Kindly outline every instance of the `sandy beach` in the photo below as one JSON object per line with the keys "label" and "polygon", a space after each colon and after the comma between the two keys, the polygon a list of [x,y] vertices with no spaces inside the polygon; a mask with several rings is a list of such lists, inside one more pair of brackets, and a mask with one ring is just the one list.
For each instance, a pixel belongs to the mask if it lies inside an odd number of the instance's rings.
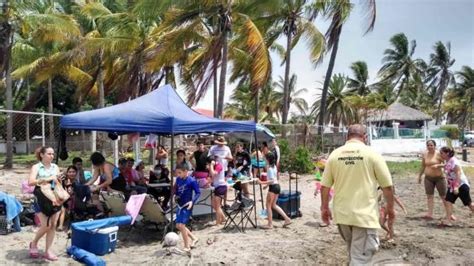
{"label": "sandy beach", "polygon": [[[276,221],[276,228],[272,230],[248,228],[245,233],[240,233],[236,229],[224,230],[220,227],[208,226],[209,222],[198,220],[194,226],[194,233],[200,240],[196,248],[192,250],[191,255],[181,254],[174,249],[164,248],[160,242],[161,234],[153,227],[147,227],[139,223],[131,228],[123,228],[119,231],[117,248],[114,253],[102,257],[109,265],[124,264],[155,264],[172,265],[195,264],[298,264],[306,265],[325,264],[342,264],[347,262],[347,256],[344,244],[334,224],[323,228],[319,227],[320,217],[319,209],[320,201],[319,197],[314,197],[314,180],[311,175],[300,176],[299,188],[302,193],[301,204],[302,217],[294,219],[290,228],[282,228],[282,221]],[[435,220],[427,221],[422,219],[426,204],[423,187],[417,183],[414,176],[395,176],[394,180],[398,194],[407,207],[409,214],[405,216],[398,208],[396,226],[396,238],[394,243],[383,242],[381,249],[374,258],[374,263],[385,264],[409,264],[470,265],[474,264],[474,229],[468,226],[474,223],[474,217],[469,217],[469,211],[458,202],[454,209],[459,221],[452,228],[439,228],[437,219],[442,217],[443,213],[440,200],[436,200]],[[0,250],[0,265],[43,263],[42,260],[29,259],[27,247],[34,235],[33,227],[23,227],[22,232],[1,236],[2,246]],[[20,194],[19,183],[27,177],[28,169],[20,167],[10,171],[0,171],[0,190],[16,195]],[[58,231],[54,249],[60,258],[55,264],[79,264],[65,254],[65,250],[70,244],[67,233]],[[281,177],[282,188],[288,187],[288,177]],[[257,224],[262,225],[266,221],[259,219]],[[257,200],[258,212],[262,204]],[[378,235],[383,238],[384,234],[381,230]],[[44,240],[39,246],[44,249]]]}

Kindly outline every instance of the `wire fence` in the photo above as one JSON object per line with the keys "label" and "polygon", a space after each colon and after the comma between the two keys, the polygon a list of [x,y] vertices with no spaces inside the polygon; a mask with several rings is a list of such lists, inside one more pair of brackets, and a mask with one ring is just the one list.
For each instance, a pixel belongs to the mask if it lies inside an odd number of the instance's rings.
{"label": "wire fence", "polygon": [[[11,115],[13,123],[13,163],[34,163],[35,159],[32,155],[37,147],[47,145],[56,149],[60,134],[59,122],[61,115],[56,114],[0,110],[0,161],[4,162],[6,150],[6,126],[7,116]],[[116,142],[110,138],[107,133],[94,133],[90,131],[78,130],[68,130],[66,144],[69,154],[69,159],[61,163],[62,166],[69,164],[72,157],[79,156],[87,159],[93,151],[100,151],[106,156],[110,157],[114,156],[114,150],[118,151],[118,157],[133,157],[142,159],[147,164],[152,164],[155,150],[145,148],[146,136],[137,137],[133,135],[120,137]],[[320,135],[318,126],[305,124],[266,124],[265,126],[274,133],[278,141],[286,142],[291,151],[300,146],[304,146],[313,154],[329,153],[336,148],[344,144],[347,137],[347,127],[322,126]],[[439,129],[409,128],[369,127],[370,139],[374,141],[392,140],[399,144],[403,140],[424,140],[428,138],[442,139],[447,137],[447,132]],[[204,135],[187,134],[187,135],[176,136],[174,140],[176,148],[183,149],[189,153],[193,151],[197,139],[204,140],[209,146],[213,137]],[[250,141],[251,134],[242,140],[229,133],[229,147],[238,141]],[[170,148],[171,141],[170,137],[162,137],[159,142],[166,148]],[[139,154],[133,154],[134,149]],[[244,146],[249,147],[248,143]]]}

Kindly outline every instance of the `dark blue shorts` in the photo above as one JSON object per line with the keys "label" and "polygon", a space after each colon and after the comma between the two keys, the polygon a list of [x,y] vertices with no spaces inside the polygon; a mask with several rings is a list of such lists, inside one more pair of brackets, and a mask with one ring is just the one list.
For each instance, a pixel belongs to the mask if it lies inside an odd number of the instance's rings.
{"label": "dark blue shorts", "polygon": [[227,186],[225,185],[221,186],[219,186],[214,189],[214,195],[220,197],[224,197],[227,191]]}
{"label": "dark blue shorts", "polygon": [[175,222],[178,224],[178,223],[182,224],[186,224],[188,223],[190,218],[192,214],[192,210],[188,210],[185,206],[184,208],[179,208],[177,209],[176,218]]}

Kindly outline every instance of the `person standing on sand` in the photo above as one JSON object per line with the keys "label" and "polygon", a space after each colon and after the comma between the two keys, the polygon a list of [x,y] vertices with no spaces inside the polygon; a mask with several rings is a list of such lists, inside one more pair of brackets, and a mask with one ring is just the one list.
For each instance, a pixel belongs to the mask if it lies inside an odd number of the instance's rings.
{"label": "person standing on sand", "polygon": [[446,195],[446,217],[442,220],[440,225],[450,226],[450,220],[452,220],[453,210],[453,204],[456,202],[457,198],[460,198],[464,206],[468,207],[471,211],[471,215],[474,215],[474,204],[471,199],[470,194],[470,185],[468,180],[461,167],[459,160],[455,157],[455,153],[453,149],[449,147],[442,147],[440,152],[442,159],[446,161],[446,165],[443,165],[445,173],[446,173],[449,185],[448,186],[449,188]]}
{"label": "person standing on sand", "polygon": [[338,148],[331,153],[326,164],[322,182],[321,199],[321,215],[324,223],[329,224],[333,214],[329,208],[329,193],[332,186],[334,186],[334,197],[333,201],[334,215],[334,221],[337,225],[340,234],[346,243],[348,248],[350,265],[368,264],[378,249],[379,241],[376,230],[380,228],[378,212],[377,187],[381,186],[386,202],[386,208],[388,223],[393,223],[395,219],[394,200],[391,175],[384,159],[365,144],[367,138],[365,126],[358,124],[349,126],[347,141],[344,146]]}
{"label": "person standing on sand", "polygon": [[41,195],[40,185],[45,184],[50,184],[53,186],[60,183],[59,178],[59,169],[57,165],[52,162],[54,158],[54,152],[53,148],[44,146],[36,150],[35,154],[39,162],[32,166],[29,177],[28,182],[30,186],[35,186],[35,195],[39,203],[40,201],[39,197],[42,197],[41,201],[47,203],[43,204],[40,203],[40,211],[39,216],[41,223],[39,230],[37,231],[34,240],[29,245],[29,256],[32,258],[39,258],[38,242],[42,237],[46,235],[46,242],[45,251],[43,255],[43,258],[50,261],[54,261],[58,260],[58,257],[52,253],[51,248],[54,240],[57,220],[58,220],[61,203],[56,201],[49,202],[49,207],[47,201],[50,199],[44,199],[45,195]]}
{"label": "person standing on sand", "polygon": [[444,162],[440,154],[436,149],[436,142],[433,140],[428,140],[426,143],[427,151],[423,154],[421,167],[420,172],[418,178],[418,183],[421,184],[422,179],[422,175],[424,175],[424,182],[425,192],[427,196],[427,201],[428,209],[427,214],[423,217],[430,220],[433,219],[434,197],[434,189],[436,188],[446,210],[446,203],[445,198],[447,190],[447,184],[446,179],[443,175],[442,169],[438,166]]}

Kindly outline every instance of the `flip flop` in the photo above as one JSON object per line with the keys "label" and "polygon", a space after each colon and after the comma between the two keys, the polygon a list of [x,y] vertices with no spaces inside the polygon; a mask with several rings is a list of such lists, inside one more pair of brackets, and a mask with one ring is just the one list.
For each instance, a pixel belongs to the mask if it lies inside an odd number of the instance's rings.
{"label": "flip flop", "polygon": [[262,225],[264,226],[259,227],[264,230],[269,230],[274,228],[267,225]]}
{"label": "flip flop", "polygon": [[329,225],[329,224],[321,222],[320,224],[319,222],[319,227],[328,227]]}
{"label": "flip flop", "polygon": [[282,227],[285,228],[286,228],[290,225],[292,224],[291,220],[290,222],[284,223]]}
{"label": "flip flop", "polygon": [[30,258],[38,258],[39,256],[39,252],[37,247],[35,248],[32,247],[32,243],[30,241],[29,248],[29,254]]}

